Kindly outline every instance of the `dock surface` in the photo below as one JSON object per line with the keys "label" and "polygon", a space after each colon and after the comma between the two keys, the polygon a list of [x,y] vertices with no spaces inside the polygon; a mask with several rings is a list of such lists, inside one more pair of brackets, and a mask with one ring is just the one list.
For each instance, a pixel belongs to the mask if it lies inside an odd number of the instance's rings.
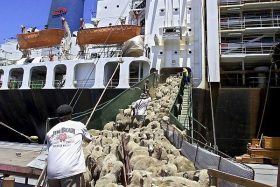
{"label": "dock surface", "polygon": [[[36,180],[32,180],[32,178],[36,178],[40,175],[41,171],[42,171],[40,167],[36,167],[36,165],[43,167],[42,164],[44,161],[37,158],[42,158],[42,155],[46,154],[45,153],[44,146],[41,144],[16,143],[14,142],[6,142],[0,141],[0,173],[3,174],[8,174],[16,177],[15,178],[16,182],[23,183],[32,184],[37,181]],[[30,178],[27,181],[26,178]]]}
{"label": "dock surface", "polygon": [[255,181],[269,185],[273,186],[277,186],[277,180],[278,170],[278,166],[271,165],[265,164],[246,164],[249,166],[254,169],[255,173]]}

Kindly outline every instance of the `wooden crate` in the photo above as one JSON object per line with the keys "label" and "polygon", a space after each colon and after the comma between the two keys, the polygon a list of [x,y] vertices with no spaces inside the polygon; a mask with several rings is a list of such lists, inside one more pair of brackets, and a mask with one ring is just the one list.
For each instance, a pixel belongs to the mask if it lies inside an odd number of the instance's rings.
{"label": "wooden crate", "polygon": [[262,147],[266,149],[279,149],[280,151],[280,137],[270,137],[264,136],[264,141],[262,143]]}
{"label": "wooden crate", "polygon": [[242,157],[242,163],[257,164],[261,164],[265,163],[265,158],[263,157],[253,157],[255,158],[249,157]]}
{"label": "wooden crate", "polygon": [[274,159],[279,159],[280,155],[280,150],[270,150],[262,148],[252,148],[249,150],[251,154],[251,157],[264,157]]}
{"label": "wooden crate", "polygon": [[251,142],[251,146],[254,147],[259,147],[257,146],[255,145],[259,145],[259,141],[261,140],[254,138],[253,138]]}

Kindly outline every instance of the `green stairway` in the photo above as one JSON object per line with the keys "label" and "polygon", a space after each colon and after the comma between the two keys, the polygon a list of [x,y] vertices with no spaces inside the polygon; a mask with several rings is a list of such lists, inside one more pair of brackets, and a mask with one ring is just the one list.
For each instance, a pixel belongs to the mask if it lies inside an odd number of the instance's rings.
{"label": "green stairway", "polygon": [[178,114],[178,120],[183,126],[184,127],[188,130],[190,130],[189,121],[189,117],[191,113],[191,105],[190,107],[191,101],[191,85],[187,85],[185,86],[184,87],[182,98],[181,111],[181,113],[179,116]]}

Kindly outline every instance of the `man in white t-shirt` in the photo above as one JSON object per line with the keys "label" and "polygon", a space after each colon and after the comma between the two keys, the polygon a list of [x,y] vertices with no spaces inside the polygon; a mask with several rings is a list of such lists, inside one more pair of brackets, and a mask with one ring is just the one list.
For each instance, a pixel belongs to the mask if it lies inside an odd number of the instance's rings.
{"label": "man in white t-shirt", "polygon": [[132,108],[134,113],[134,116],[140,124],[139,128],[141,128],[143,125],[145,120],[146,114],[147,116],[146,111],[148,106],[151,100],[151,97],[148,97],[147,94],[143,93],[140,95],[140,99],[135,102],[132,104]]}
{"label": "man in white t-shirt", "polygon": [[83,139],[87,141],[91,141],[91,137],[83,123],[74,121],[71,120],[72,111],[72,107],[68,105],[62,105],[58,107],[57,112],[60,122],[51,129],[46,135],[48,147],[47,170],[48,185],[51,187],[80,187],[84,185],[83,174],[86,169],[84,156],[82,147]]}

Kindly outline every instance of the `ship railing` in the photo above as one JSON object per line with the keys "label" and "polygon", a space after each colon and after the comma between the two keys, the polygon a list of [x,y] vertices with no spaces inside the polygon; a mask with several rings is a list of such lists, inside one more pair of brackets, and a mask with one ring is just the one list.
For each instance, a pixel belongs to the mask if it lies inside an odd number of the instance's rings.
{"label": "ship railing", "polygon": [[113,88],[117,87],[119,83],[119,79],[112,79],[108,87],[109,88]]}
{"label": "ship railing", "polygon": [[[11,89],[17,89],[21,87],[22,85],[22,81],[14,80],[10,80],[8,83],[8,88]],[[2,82],[1,81],[1,85],[0,88],[2,86]]]}
{"label": "ship railing", "polygon": [[232,5],[240,5],[245,4],[256,3],[271,2],[275,2],[279,0],[219,0],[219,4],[220,6],[227,5],[225,6]]}
{"label": "ship railing", "polygon": [[47,81],[44,80],[32,80],[34,81],[30,81],[29,84],[30,88],[33,89],[41,89],[45,86],[45,82]]}
{"label": "ship railing", "polygon": [[96,79],[90,79],[84,80],[85,79],[81,80],[74,80],[74,86],[77,88],[90,88],[94,86],[95,80]]}
{"label": "ship railing", "polygon": [[280,15],[276,15],[272,16],[254,16],[234,17],[222,17],[220,21],[220,30],[233,30],[249,28],[259,28],[276,27],[280,27],[280,21],[279,19]]}
{"label": "ship railing", "polygon": [[220,46],[220,52],[222,55],[233,54],[271,54],[273,50],[273,46],[274,46],[278,43],[272,42],[242,42],[238,43],[221,43]]}
{"label": "ship railing", "polygon": [[[111,49],[113,50],[109,50],[101,52],[97,52],[87,53],[84,55],[86,59],[104,58],[119,57],[123,56],[122,55],[122,50],[120,49],[113,49],[115,50]],[[82,56],[81,54],[80,56]]]}
{"label": "ship railing", "polygon": [[144,79],[142,78],[130,78],[129,81],[129,85],[132,86],[136,84],[142,80]]}
{"label": "ship railing", "polygon": [[[234,77],[230,78],[221,78],[221,87],[224,88],[262,88],[267,86],[268,84],[268,77],[262,76],[250,76],[249,78],[247,74],[246,77],[242,77],[242,74],[234,74],[235,78]],[[280,78],[276,77],[271,77],[270,82],[270,86],[274,87],[278,87],[280,82]]]}
{"label": "ship railing", "polygon": [[62,79],[58,80],[54,80],[54,87],[56,88],[60,88],[64,87],[65,83],[65,79]]}

